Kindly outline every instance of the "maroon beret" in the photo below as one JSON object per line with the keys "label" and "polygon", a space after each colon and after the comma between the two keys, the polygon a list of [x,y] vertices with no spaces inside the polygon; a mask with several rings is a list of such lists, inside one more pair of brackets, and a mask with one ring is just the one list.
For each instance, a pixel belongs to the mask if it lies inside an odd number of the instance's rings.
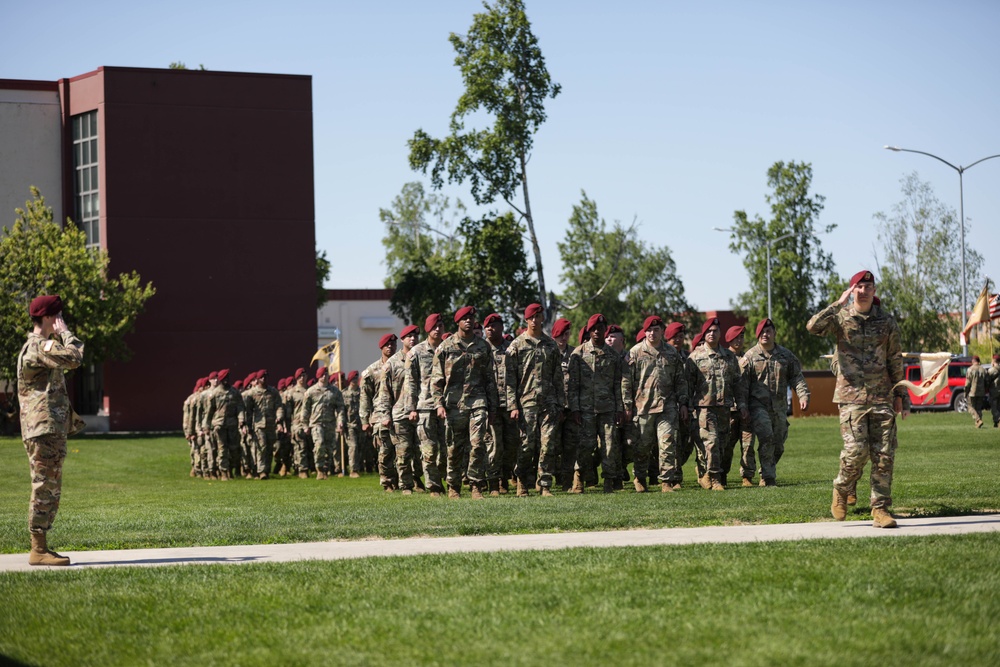
{"label": "maroon beret", "polygon": [[505,341],[509,342],[513,340],[514,340],[514,336],[512,334],[508,333],[503,335],[503,337]]}
{"label": "maroon beret", "polygon": [[312,378],[310,378],[307,383],[307,386],[311,387],[312,386],[315,384],[316,380]]}
{"label": "maroon beret", "polygon": [[637,333],[635,338],[635,342],[638,343],[645,339],[646,332],[645,329],[640,329]]}
{"label": "maroon beret", "polygon": [[297,369],[296,370],[294,374],[294,380],[296,380],[300,377],[304,375],[306,371],[301,367]]}
{"label": "maroon beret", "polygon": [[624,334],[624,333],[620,325],[616,324],[613,324],[608,327],[607,335],[618,333]]}
{"label": "maroon beret", "polygon": [[204,378],[200,378],[196,381],[195,388],[196,391],[204,387],[206,379]]}
{"label": "maroon beret", "polygon": [[233,388],[237,390],[241,390],[243,387],[243,382],[242,380],[238,380],[233,383]]}
{"label": "maroon beret", "polygon": [[863,270],[853,275],[850,281],[850,286],[851,288],[855,287],[858,283],[863,282],[870,282],[874,284],[875,280],[873,274],[867,270]]}
{"label": "maroon beret", "polygon": [[446,340],[447,339],[452,335],[451,332],[444,332],[442,335],[442,340]]}
{"label": "maroon beret", "polygon": [[440,323],[441,319],[441,314],[435,313],[430,315],[425,319],[424,328],[425,332],[429,332]]}
{"label": "maroon beret", "polygon": [[769,326],[775,327],[772,321],[770,318],[763,318],[757,325],[755,331],[757,338],[760,338],[762,330],[766,327]]}
{"label": "maroon beret", "polygon": [[705,334],[699,333],[693,337],[691,346],[691,350],[694,351],[703,340]]}
{"label": "maroon beret", "polygon": [[290,376],[285,378],[285,383],[287,388],[288,387],[294,384],[296,379],[292,376]]}
{"label": "maroon beret", "polygon": [[656,325],[662,327],[664,326],[663,320],[658,316],[652,315],[647,317],[643,324],[642,329],[647,330],[652,326]]}
{"label": "maroon beret", "polygon": [[224,369],[219,371],[218,370],[217,378],[220,382],[225,380],[230,375],[230,369]]}
{"label": "maroon beret", "polygon": [[415,325],[409,325],[402,330],[398,338],[404,338],[410,335],[414,335],[419,334],[419,328]]}
{"label": "maroon beret", "polygon": [[669,340],[686,331],[684,324],[674,321],[667,326],[664,334],[665,338]]}
{"label": "maroon beret", "polygon": [[457,323],[469,316],[474,316],[476,313],[476,309],[472,306],[465,306],[456,311],[454,318],[455,323]]}
{"label": "maroon beret", "polygon": [[[572,323],[568,319],[560,318],[554,324],[552,330],[552,337],[556,338],[561,336],[568,330]],[[526,318],[531,316],[527,314],[527,309],[525,313]]]}
{"label": "maroon beret", "polygon": [[327,367],[323,366],[322,366],[317,369],[315,376],[317,380],[325,376],[327,376]]}
{"label": "maroon beret", "polygon": [[249,386],[256,378],[256,373],[252,372],[243,380],[244,386]]}
{"label": "maroon beret", "polygon": [[265,369],[261,369],[257,371],[257,374],[258,378],[263,378],[267,376],[269,372]]}
{"label": "maroon beret", "polygon": [[710,327],[714,326],[719,326],[721,330],[721,326],[717,317],[707,319],[703,325],[700,333],[701,333],[702,339]]}
{"label": "maroon beret", "polygon": [[382,336],[379,341],[378,346],[380,349],[384,347],[390,343],[397,340],[397,335],[393,333],[389,333]]}
{"label": "maroon beret", "polygon": [[354,381],[358,376],[359,374],[357,370],[351,370],[347,375],[347,382],[350,383]]}
{"label": "maroon beret", "polygon": [[583,331],[588,332],[598,324],[601,323],[607,324],[606,318],[601,314],[594,314],[589,318],[587,323]]}
{"label": "maroon beret", "polygon": [[745,326],[731,326],[727,331],[725,337],[725,341],[727,345],[728,345],[740,335],[744,334],[745,330]]}
{"label": "maroon beret", "polygon": [[578,337],[579,339],[579,344],[583,345],[585,335],[587,331],[586,327],[582,327],[580,328]]}
{"label": "maroon beret", "polygon": [[285,378],[280,378],[277,384],[277,388],[279,392],[284,390],[286,386],[286,382]]}
{"label": "maroon beret", "polygon": [[524,318],[527,320],[539,313],[543,311],[542,305],[537,303],[533,303],[525,308],[524,314]]}
{"label": "maroon beret", "polygon": [[498,313],[494,313],[487,316],[483,322],[483,325],[486,326],[490,325],[494,320],[498,320],[502,322],[502,318]]}
{"label": "maroon beret", "polygon": [[59,295],[46,295],[37,297],[30,302],[29,309],[29,313],[31,317],[53,316],[59,314],[63,309],[63,303]]}
{"label": "maroon beret", "polygon": [[218,379],[218,372],[216,371],[211,371],[207,377],[208,380]]}

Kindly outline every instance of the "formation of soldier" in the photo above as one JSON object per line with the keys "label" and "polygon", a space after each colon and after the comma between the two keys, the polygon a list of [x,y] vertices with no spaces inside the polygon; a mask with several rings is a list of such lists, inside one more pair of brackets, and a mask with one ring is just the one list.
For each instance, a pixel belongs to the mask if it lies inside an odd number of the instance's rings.
{"label": "formation of soldier", "polygon": [[964,389],[968,404],[968,410],[973,418],[976,428],[982,428],[983,424],[982,412],[989,408],[991,413],[994,428],[1000,427],[1000,354],[994,354],[992,358],[992,364],[989,369],[982,368],[980,356],[972,356],[972,363],[967,372]]}

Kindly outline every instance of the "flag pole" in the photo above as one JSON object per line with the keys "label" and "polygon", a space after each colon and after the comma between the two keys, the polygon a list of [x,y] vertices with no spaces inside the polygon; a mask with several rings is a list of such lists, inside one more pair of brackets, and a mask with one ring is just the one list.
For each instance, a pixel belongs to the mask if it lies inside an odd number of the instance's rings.
{"label": "flag pole", "polygon": [[[346,447],[346,434],[342,430],[338,435],[341,453],[341,475],[348,476],[347,470]],[[336,350],[337,384],[338,388],[342,394],[343,392],[341,366],[340,343],[338,338]]]}

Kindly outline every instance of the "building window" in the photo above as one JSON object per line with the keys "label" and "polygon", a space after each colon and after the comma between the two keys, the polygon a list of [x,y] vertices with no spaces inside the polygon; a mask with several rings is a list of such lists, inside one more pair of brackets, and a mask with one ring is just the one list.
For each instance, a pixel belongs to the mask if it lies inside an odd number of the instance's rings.
{"label": "building window", "polygon": [[96,246],[100,244],[100,231],[99,227],[100,211],[98,169],[97,110],[73,116],[73,147],[74,177],[73,186],[75,206],[74,222],[85,232],[88,246]]}

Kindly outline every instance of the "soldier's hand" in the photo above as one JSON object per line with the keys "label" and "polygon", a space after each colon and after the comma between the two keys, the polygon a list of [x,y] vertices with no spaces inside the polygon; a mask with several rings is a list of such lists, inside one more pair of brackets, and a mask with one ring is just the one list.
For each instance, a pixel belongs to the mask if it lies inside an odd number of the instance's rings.
{"label": "soldier's hand", "polygon": [[799,402],[800,410],[804,412],[808,409],[809,401],[807,398],[800,398]]}
{"label": "soldier's hand", "polygon": [[571,412],[574,422],[578,425],[582,423],[582,419],[581,412],[579,411],[575,411]]}
{"label": "soldier's hand", "polygon": [[747,409],[745,408],[741,408],[740,411],[741,418],[744,422],[749,420],[749,413]]}
{"label": "soldier's hand", "polygon": [[409,421],[414,422],[418,421],[419,417],[418,412],[414,410],[410,412],[408,417]]}
{"label": "soldier's hand", "polygon": [[632,421],[633,417],[633,413],[631,409],[627,408],[626,408],[624,412],[624,422],[627,423]]}
{"label": "soldier's hand", "polygon": [[343,427],[338,425],[336,429],[337,434],[341,435],[345,432],[344,431]]}
{"label": "soldier's hand", "polygon": [[686,422],[689,418],[689,414],[687,406],[681,404],[679,411],[680,418]]}
{"label": "soldier's hand", "polygon": [[518,421],[520,415],[520,411],[517,409],[515,409],[510,411],[510,417],[512,421]]}
{"label": "soldier's hand", "polygon": [[901,419],[905,419],[909,414],[909,410],[903,410],[903,399],[898,396],[894,398],[893,405],[895,413],[900,415]]}
{"label": "soldier's hand", "polygon": [[382,426],[385,427],[390,427],[392,423],[391,419],[382,419]]}
{"label": "soldier's hand", "polygon": [[839,305],[843,305],[847,302],[850,297],[853,288],[848,287],[842,294],[836,303]]}
{"label": "soldier's hand", "polygon": [[447,415],[446,409],[443,407],[438,407],[436,411],[437,417],[443,420],[446,419]]}
{"label": "soldier's hand", "polygon": [[61,313],[55,317],[56,318],[53,324],[53,333],[59,334],[63,332],[68,331],[68,327],[66,325]]}
{"label": "soldier's hand", "polygon": [[371,428],[370,425],[371,424],[365,423],[361,425],[361,427],[362,431],[366,432]]}

